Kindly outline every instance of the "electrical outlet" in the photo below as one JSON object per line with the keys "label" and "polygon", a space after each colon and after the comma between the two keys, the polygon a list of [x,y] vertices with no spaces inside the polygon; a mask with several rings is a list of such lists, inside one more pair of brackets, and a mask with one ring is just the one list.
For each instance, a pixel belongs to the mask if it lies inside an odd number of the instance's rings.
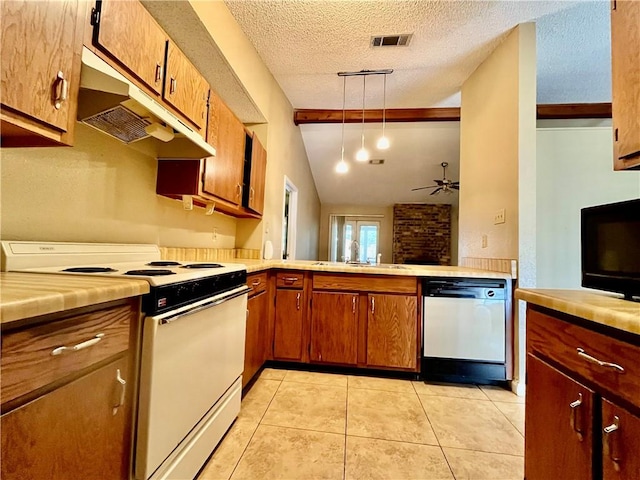
{"label": "electrical outlet", "polygon": [[501,209],[497,211],[496,212],[494,216],[494,224],[500,224],[505,223],[505,209]]}
{"label": "electrical outlet", "polygon": [[486,234],[483,234],[482,237],[482,248],[487,248],[488,244],[488,238]]}

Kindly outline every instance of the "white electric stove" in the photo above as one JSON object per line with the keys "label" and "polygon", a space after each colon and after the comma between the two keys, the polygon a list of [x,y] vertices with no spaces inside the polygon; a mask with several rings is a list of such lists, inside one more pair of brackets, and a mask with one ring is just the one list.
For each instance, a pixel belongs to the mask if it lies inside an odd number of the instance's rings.
{"label": "white electric stove", "polygon": [[240,407],[247,305],[246,266],[239,264],[196,262],[178,262],[162,260],[157,245],[2,241],[2,270],[52,274],[139,278],[150,282],[150,293],[143,296],[142,307],[144,313],[134,474],[137,479],[174,479],[194,478],[213,450],[239,413]]}

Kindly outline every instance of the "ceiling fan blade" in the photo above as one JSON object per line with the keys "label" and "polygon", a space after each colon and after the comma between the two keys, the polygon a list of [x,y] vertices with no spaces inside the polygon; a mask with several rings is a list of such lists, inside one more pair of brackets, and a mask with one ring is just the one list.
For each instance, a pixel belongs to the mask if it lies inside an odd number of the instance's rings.
{"label": "ceiling fan blade", "polygon": [[438,185],[434,185],[432,186],[428,186],[415,188],[410,191],[415,191],[430,188],[435,188],[440,186]]}
{"label": "ceiling fan blade", "polygon": [[450,185],[450,188],[454,189],[459,190],[460,188],[459,184],[452,184],[454,185]]}
{"label": "ceiling fan blade", "polygon": [[444,188],[440,187],[438,188],[431,193],[430,195],[434,195],[439,193],[439,192],[443,190],[443,189]]}
{"label": "ceiling fan blade", "polygon": [[434,180],[434,182],[438,184],[440,186],[441,186],[445,183],[444,182],[443,180],[436,180],[438,179]]}

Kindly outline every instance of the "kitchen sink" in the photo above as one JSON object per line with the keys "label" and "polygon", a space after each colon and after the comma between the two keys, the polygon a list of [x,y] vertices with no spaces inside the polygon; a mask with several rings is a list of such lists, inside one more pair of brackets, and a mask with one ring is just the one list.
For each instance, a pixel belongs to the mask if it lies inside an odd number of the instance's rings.
{"label": "kitchen sink", "polygon": [[367,267],[389,269],[407,269],[407,267],[401,265],[387,264],[380,264],[380,265],[362,262],[323,262],[319,261],[312,264],[318,266],[339,266],[344,265],[354,267]]}

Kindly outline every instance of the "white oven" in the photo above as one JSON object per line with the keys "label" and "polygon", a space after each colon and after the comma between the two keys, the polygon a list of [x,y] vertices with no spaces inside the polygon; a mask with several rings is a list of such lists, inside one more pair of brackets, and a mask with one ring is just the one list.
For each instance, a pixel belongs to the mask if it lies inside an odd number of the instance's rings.
{"label": "white oven", "polygon": [[135,468],[136,479],[193,478],[199,470],[239,412],[240,408],[247,301],[247,287],[240,287],[233,290],[160,315],[147,317],[144,323]]}

